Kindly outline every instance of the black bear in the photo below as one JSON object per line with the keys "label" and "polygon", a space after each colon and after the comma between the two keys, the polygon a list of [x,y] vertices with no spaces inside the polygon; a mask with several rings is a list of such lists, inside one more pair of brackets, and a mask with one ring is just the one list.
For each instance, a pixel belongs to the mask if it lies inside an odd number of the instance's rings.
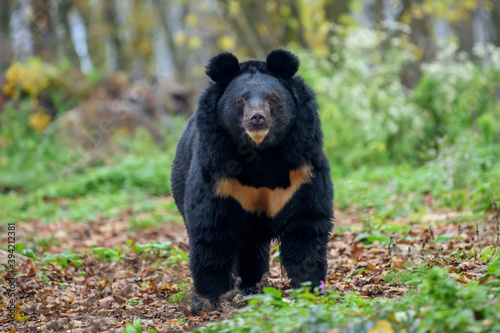
{"label": "black bear", "polygon": [[[190,267],[197,294],[208,300],[215,309],[219,306],[219,297],[233,288],[236,276],[241,278],[240,290],[245,295],[259,291],[257,285],[269,268],[270,242],[274,238],[281,242],[281,261],[294,288],[309,280],[313,288],[325,279],[327,271],[327,247],[333,219],[333,188],[328,161],[322,149],[323,142],[317,103],[313,91],[296,73],[299,66],[299,59],[289,51],[275,50],[268,55],[265,61],[248,61],[240,63],[232,53],[222,53],[212,58],[206,68],[206,73],[213,82],[199,99],[199,107],[188,123],[178,144],[171,177],[172,190],[176,204],[184,219],[190,242]],[[196,314],[203,306],[202,300],[196,295],[192,300],[191,311]]]}

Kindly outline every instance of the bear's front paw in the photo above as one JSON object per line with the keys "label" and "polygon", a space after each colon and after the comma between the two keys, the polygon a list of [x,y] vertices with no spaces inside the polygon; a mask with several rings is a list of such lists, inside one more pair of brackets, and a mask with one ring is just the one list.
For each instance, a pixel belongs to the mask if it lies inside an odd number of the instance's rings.
{"label": "bear's front paw", "polygon": [[190,310],[193,315],[197,315],[200,312],[207,312],[220,310],[220,302],[218,301],[210,301],[204,298],[196,296],[191,297],[191,306]]}
{"label": "bear's front paw", "polygon": [[253,287],[240,287],[241,294],[244,296],[247,296],[257,294],[262,292],[261,288],[260,288],[256,286],[251,286]]}

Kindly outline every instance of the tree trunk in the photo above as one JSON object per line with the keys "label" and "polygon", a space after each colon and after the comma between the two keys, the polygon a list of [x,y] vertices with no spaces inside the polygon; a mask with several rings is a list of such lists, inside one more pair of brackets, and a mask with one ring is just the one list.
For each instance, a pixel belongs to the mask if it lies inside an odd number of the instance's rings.
{"label": "tree trunk", "polygon": [[255,8],[257,13],[260,18],[261,22],[265,25],[268,31],[269,40],[269,44],[272,49],[279,47],[280,42],[279,41],[276,35],[276,32],[271,23],[269,19],[269,16],[263,2],[260,0],[252,0],[253,5],[251,7]]}
{"label": "tree trunk", "polygon": [[495,0],[493,1],[494,7],[491,13],[491,25],[492,25],[491,29],[493,33],[492,36],[491,42],[500,47],[500,0]]}
{"label": "tree trunk", "polygon": [[241,10],[246,20],[248,29],[256,42],[258,46],[257,56],[260,57],[266,56],[268,52],[270,52],[272,47],[269,42],[261,37],[257,29],[257,24],[260,20],[259,17],[259,13],[255,11],[255,8],[251,5],[242,8]]}
{"label": "tree trunk", "polygon": [[[434,36],[434,17],[431,15],[424,15],[421,19],[413,18],[410,23],[411,30],[410,39],[413,44],[420,50],[421,58],[415,62],[408,64],[403,72],[401,79],[403,84],[409,88],[413,88],[417,83],[421,76],[420,64],[423,62],[429,62],[435,59],[437,51],[437,45]],[[422,6],[424,0],[418,0],[414,1],[408,0],[402,0],[403,9],[398,18],[401,21],[407,11],[411,10],[412,5]]]}
{"label": "tree trunk", "polygon": [[[181,55],[180,50],[175,43],[173,32],[169,28],[167,22],[168,22],[164,7],[161,0],[154,0],[155,7],[157,12],[160,23],[164,33],[167,40],[167,44],[171,55],[174,67],[174,71],[177,83],[181,85],[186,84],[187,80],[187,59]],[[184,12],[183,20],[187,12],[187,8]]]}
{"label": "tree trunk", "polygon": [[[291,10],[291,16],[295,18],[296,19],[298,23],[298,27],[296,32],[293,32],[296,34],[295,38],[297,39],[300,44],[302,48],[306,48],[310,47],[305,37],[304,29],[303,27],[303,23],[300,16],[300,11],[296,2],[293,0],[290,4]],[[289,42],[295,40],[294,38],[290,38],[286,41]],[[288,26],[287,24],[287,29],[291,29]]]}
{"label": "tree trunk", "polygon": [[51,9],[50,0],[33,0],[33,20],[31,29],[33,35],[34,55],[38,56],[44,60],[49,61],[56,61],[55,57],[56,43],[54,33],[54,28],[51,13]]}
{"label": "tree trunk", "polygon": [[110,68],[110,70],[117,70],[124,71],[128,69],[129,65],[126,53],[122,46],[122,43],[119,36],[119,30],[120,28],[116,20],[117,16],[116,9],[116,0],[106,0],[105,3],[105,20],[109,30],[109,34],[111,46],[115,53],[115,68]]}
{"label": "tree trunk", "polygon": [[69,23],[68,14],[70,10],[73,6],[73,1],[67,0],[69,1],[63,1],[58,3],[58,17],[62,27],[64,31],[64,40],[60,41],[63,45],[64,55],[75,67],[79,67],[80,63],[79,58],[76,52],[71,36],[71,29]]}
{"label": "tree trunk", "polygon": [[0,74],[8,67],[11,60],[12,54],[12,47],[10,39],[10,10],[9,1],[5,0],[0,0],[0,43],[2,51],[0,53]]}
{"label": "tree trunk", "polygon": [[[340,19],[343,14],[349,14],[349,1],[343,0],[328,0],[326,3],[324,8],[327,20],[332,23],[339,25],[341,25]],[[328,48],[332,54],[336,53],[341,59],[341,53],[336,51],[332,43],[328,42]],[[328,38],[329,41],[334,35],[334,32],[330,30]]]}
{"label": "tree trunk", "polygon": [[81,5],[75,7],[79,15],[83,20],[85,25],[87,39],[87,43],[88,55],[91,63],[98,66],[102,65],[105,60],[105,57],[102,46],[96,32],[95,26],[103,24],[100,22],[94,22],[96,15],[91,15],[92,10],[91,6],[88,2],[85,6]]}
{"label": "tree trunk", "polygon": [[470,16],[466,19],[460,21],[453,25],[453,28],[459,40],[459,51],[465,52],[469,55],[472,55],[472,51],[474,44],[474,28],[472,22],[472,16],[475,14],[472,12],[467,12]]}
{"label": "tree trunk", "polygon": [[371,9],[371,15],[373,19],[374,27],[377,28],[379,27],[381,22],[385,19],[384,14],[384,0],[375,0],[370,9]]}
{"label": "tree trunk", "polygon": [[328,21],[336,24],[340,24],[340,18],[342,14],[350,13],[349,12],[349,6],[348,8],[349,1],[343,0],[328,0],[324,8]]}

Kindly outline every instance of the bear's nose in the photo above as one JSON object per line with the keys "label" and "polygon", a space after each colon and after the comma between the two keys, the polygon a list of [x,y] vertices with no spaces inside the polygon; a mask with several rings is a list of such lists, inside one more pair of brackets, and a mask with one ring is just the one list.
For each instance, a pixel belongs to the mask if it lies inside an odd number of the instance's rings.
{"label": "bear's nose", "polygon": [[255,112],[250,115],[250,119],[252,123],[257,125],[265,122],[266,118],[263,113],[259,112]]}

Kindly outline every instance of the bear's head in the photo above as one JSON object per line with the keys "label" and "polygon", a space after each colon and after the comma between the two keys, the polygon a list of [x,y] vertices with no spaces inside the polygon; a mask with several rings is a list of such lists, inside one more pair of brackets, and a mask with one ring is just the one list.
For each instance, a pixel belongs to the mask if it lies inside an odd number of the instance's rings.
{"label": "bear's head", "polygon": [[222,53],[211,59],[206,69],[206,74],[214,81],[216,86],[220,87],[221,94],[216,106],[217,118],[225,130],[237,143],[272,146],[285,139],[296,119],[298,106],[294,94],[294,86],[298,81],[294,76],[299,67],[299,59],[289,51],[281,50],[275,50],[268,55],[266,61],[250,61],[239,63],[238,59],[231,53]]}

